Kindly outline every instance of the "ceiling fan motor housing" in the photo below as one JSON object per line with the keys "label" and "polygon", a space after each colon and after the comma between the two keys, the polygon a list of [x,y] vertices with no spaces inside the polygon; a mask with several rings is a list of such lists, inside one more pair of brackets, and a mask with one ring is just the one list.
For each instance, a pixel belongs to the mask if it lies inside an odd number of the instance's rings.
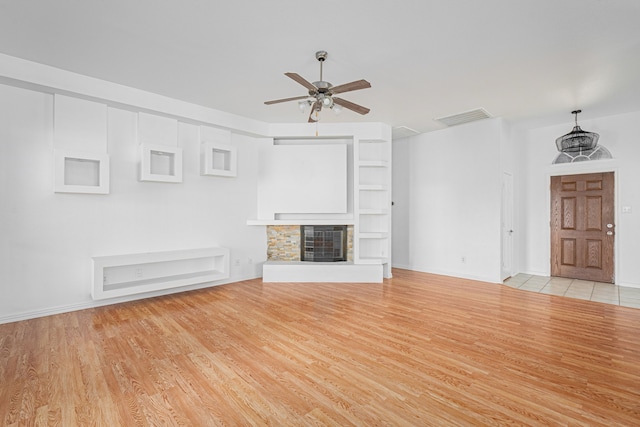
{"label": "ceiling fan motor housing", "polygon": [[[332,84],[326,81],[317,81],[312,84],[317,87],[317,92],[323,94],[327,94],[331,95],[330,90],[332,88]],[[310,95],[313,95],[313,91],[309,90]]]}

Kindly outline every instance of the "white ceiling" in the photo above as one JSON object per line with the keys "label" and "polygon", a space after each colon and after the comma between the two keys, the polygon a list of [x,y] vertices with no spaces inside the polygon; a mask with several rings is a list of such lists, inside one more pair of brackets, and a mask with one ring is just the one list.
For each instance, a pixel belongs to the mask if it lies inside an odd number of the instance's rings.
{"label": "white ceiling", "polygon": [[325,111],[320,121],[382,121],[395,127],[404,126],[423,132],[443,127],[435,118],[484,107],[492,116],[542,125],[571,122],[570,110],[582,108],[581,119],[640,110],[640,0],[407,0],[403,1],[339,0],[236,0],[227,2],[207,0],[0,0],[0,49],[3,53],[259,120],[274,122],[305,122],[307,116],[300,113],[295,102],[266,106],[263,101],[305,95],[305,89],[282,73],[296,72],[310,81],[319,80],[319,66],[314,52],[325,49],[330,54],[324,66],[324,79],[336,85],[363,78],[371,82],[373,88],[342,94],[343,98],[372,109],[365,117],[345,109],[339,117]]}

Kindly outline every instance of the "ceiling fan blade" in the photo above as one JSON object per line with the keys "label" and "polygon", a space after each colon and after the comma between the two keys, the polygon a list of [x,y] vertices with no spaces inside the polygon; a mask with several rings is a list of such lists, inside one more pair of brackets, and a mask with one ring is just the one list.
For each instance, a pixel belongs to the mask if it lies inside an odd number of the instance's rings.
{"label": "ceiling fan blade", "polygon": [[284,74],[286,75],[286,76],[292,79],[302,85],[306,88],[311,92],[317,92],[317,88],[311,83],[309,82],[298,74],[289,72]]}
{"label": "ceiling fan blade", "polygon": [[264,102],[264,104],[269,105],[275,104],[278,103],[305,99],[310,97],[307,95],[303,96],[300,96],[288,98],[273,100]]}
{"label": "ceiling fan blade", "polygon": [[334,103],[358,113],[364,115],[370,112],[370,109],[354,103],[340,98],[334,97],[333,98]]}
{"label": "ceiling fan blade", "polygon": [[319,113],[321,111],[322,107],[322,102],[320,101],[316,101],[312,106],[309,116],[308,122],[310,123],[314,123],[318,121],[318,120],[313,118],[314,113],[318,112]]}
{"label": "ceiling fan blade", "polygon": [[356,81],[336,86],[331,88],[331,93],[334,94],[363,89],[372,87],[368,81],[362,79]]}

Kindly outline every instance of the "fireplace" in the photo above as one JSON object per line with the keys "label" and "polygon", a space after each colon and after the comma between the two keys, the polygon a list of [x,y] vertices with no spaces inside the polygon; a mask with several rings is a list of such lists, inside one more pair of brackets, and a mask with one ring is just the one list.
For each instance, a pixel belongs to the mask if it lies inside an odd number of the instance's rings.
{"label": "fireplace", "polygon": [[301,261],[321,262],[338,262],[347,260],[347,226],[343,225],[301,225],[300,230],[301,241],[300,248],[300,257]]}
{"label": "fireplace", "polygon": [[[267,260],[278,262],[301,262],[304,250],[303,230],[306,225],[267,225]],[[353,262],[353,237],[354,225],[337,225],[338,228],[346,229],[346,250],[343,246],[342,258],[349,262]],[[333,229],[334,225],[323,225],[319,227],[329,227]],[[317,229],[318,225],[312,226]],[[307,262],[311,261],[307,258]]]}

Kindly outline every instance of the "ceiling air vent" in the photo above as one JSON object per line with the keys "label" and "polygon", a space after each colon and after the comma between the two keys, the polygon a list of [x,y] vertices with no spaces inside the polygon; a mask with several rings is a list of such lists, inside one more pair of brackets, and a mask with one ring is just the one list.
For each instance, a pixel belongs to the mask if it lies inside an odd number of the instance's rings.
{"label": "ceiling air vent", "polygon": [[485,109],[480,108],[465,112],[452,115],[444,117],[433,119],[449,126],[454,126],[488,118],[492,117]]}

